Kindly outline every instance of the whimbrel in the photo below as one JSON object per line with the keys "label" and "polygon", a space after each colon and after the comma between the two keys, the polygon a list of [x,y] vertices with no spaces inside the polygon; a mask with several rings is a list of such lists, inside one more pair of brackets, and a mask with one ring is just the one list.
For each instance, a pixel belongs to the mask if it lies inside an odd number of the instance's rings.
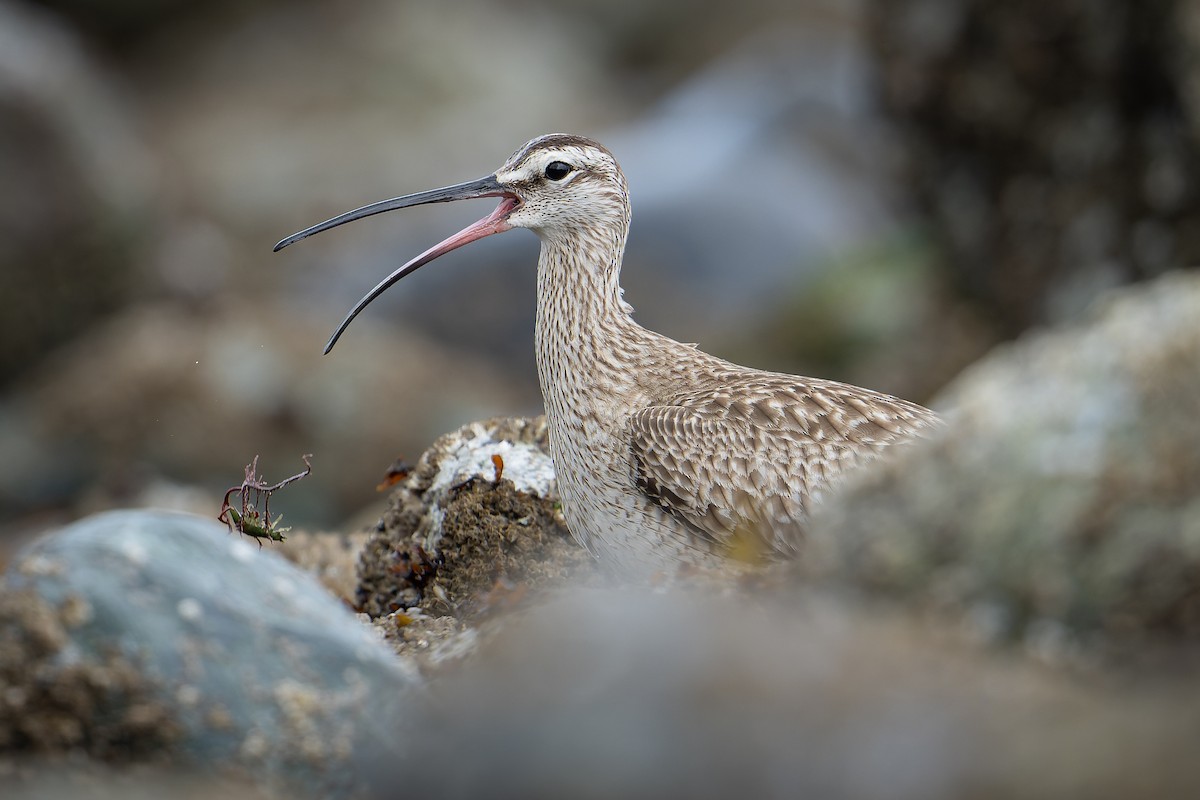
{"label": "whimbrel", "polygon": [[563,511],[572,534],[597,556],[628,566],[660,568],[682,563],[707,563],[731,553],[777,557],[793,554],[800,543],[809,507],[827,488],[892,445],[920,435],[938,422],[929,409],[885,394],[832,381],[755,370],[735,365],[637,325],[618,281],[631,215],[626,180],[614,156],[597,142],[574,135],[554,134],[538,137],[517,150],[495,174],[473,181],[387,200],[348,212],[281,240],[275,250],[343,223],[403,207],[471,198],[500,197],[492,213],[395,270],[359,301],[331,337],[324,352],[328,353],[356,315],[391,285],[441,255],[473,241],[514,228],[530,228],[542,240],[537,274],[536,359]]}

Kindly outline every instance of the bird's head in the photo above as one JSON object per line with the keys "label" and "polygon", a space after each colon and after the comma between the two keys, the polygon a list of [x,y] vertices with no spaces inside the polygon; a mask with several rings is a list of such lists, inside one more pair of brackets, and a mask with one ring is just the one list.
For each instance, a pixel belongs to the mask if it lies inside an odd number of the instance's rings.
{"label": "bird's head", "polygon": [[544,240],[565,242],[578,235],[601,235],[611,230],[621,237],[628,226],[629,208],[625,179],[613,155],[601,145],[582,136],[551,134],[536,138],[517,150],[496,173],[477,180],[391,199],[355,209],[287,237],[274,246],[275,252],[300,240],[345,223],[384,212],[424,204],[485,197],[500,197],[500,202],[492,213],[398,268],[361,299],[331,337],[324,351],[328,353],[356,315],[391,285],[436,258],[473,241],[514,228],[530,228]]}
{"label": "bird's head", "polygon": [[625,179],[613,155],[598,143],[582,137],[552,133],[532,140],[512,155],[493,177],[519,202],[507,218],[508,226],[529,228],[544,238],[568,237],[577,233],[607,226],[628,218],[628,200]]}

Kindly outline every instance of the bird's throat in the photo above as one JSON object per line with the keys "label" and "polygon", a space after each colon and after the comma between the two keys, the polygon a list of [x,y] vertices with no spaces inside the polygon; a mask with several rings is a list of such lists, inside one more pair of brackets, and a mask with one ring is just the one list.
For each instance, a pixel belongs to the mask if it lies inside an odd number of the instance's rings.
{"label": "bird's throat", "polygon": [[583,412],[598,398],[592,396],[621,389],[629,378],[632,355],[627,345],[638,338],[629,334],[642,330],[631,317],[632,308],[622,300],[619,276],[623,240],[606,247],[566,246],[544,239],[538,267],[537,306],[535,337],[539,378],[549,414],[568,406]]}

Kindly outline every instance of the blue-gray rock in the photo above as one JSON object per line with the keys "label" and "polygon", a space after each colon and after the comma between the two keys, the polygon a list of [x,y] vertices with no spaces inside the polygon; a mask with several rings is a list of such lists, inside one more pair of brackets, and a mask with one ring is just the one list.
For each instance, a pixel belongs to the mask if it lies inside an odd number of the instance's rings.
{"label": "blue-gray rock", "polygon": [[[55,680],[81,664],[110,661],[115,654],[138,668],[159,706],[166,709],[176,731],[170,744],[172,764],[209,773],[239,772],[274,787],[338,797],[364,789],[361,776],[396,740],[395,723],[417,684],[379,639],[311,576],[247,539],[233,536],[219,523],[196,516],[158,511],[119,511],[87,518],[32,544],[16,558],[8,571],[5,598],[35,593],[46,606],[64,609],[66,637],[42,636],[52,657],[44,661],[40,681]],[[12,615],[0,620],[0,643],[29,639],[29,633],[13,632]],[[119,717],[122,693],[104,698],[95,713]]]}

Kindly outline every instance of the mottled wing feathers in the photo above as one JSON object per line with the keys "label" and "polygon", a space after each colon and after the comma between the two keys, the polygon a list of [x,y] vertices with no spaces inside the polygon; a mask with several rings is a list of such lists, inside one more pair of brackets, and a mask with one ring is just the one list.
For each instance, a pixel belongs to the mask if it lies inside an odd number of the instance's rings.
{"label": "mottled wing feathers", "polygon": [[628,422],[634,480],[639,489],[670,514],[684,522],[696,537],[718,548],[752,533],[770,552],[785,554],[795,549],[809,504],[844,472],[874,457],[887,445],[911,438],[937,421],[931,411],[896,398],[842,384],[761,373],[743,377],[719,376],[712,384],[633,413]]}

